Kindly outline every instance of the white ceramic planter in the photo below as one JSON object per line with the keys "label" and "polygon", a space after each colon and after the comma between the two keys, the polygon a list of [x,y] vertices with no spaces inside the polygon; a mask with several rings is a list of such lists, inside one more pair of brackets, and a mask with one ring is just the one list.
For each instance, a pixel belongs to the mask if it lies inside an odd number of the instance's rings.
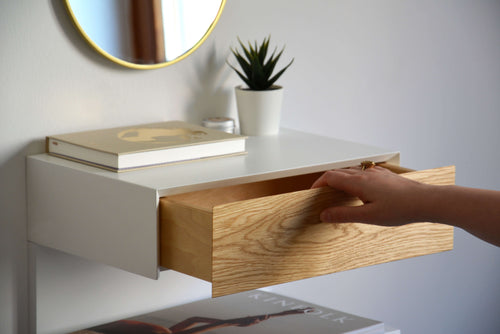
{"label": "white ceramic planter", "polygon": [[238,114],[241,134],[250,136],[275,135],[279,133],[283,93],[283,87],[277,85],[275,89],[261,91],[257,91],[246,89],[241,86],[236,86],[235,90]]}

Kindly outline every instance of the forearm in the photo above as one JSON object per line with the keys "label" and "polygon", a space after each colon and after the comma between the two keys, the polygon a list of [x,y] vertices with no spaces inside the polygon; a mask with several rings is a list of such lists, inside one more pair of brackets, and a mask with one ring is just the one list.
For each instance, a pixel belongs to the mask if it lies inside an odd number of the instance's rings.
{"label": "forearm", "polygon": [[500,246],[500,192],[496,191],[470,188],[455,186],[429,186],[426,191],[426,195],[422,199],[423,203],[422,208],[422,212],[424,220],[429,221],[457,226],[482,239],[495,245]]}
{"label": "forearm", "polygon": [[393,173],[383,168],[377,166],[367,170],[355,169],[345,169],[329,171],[323,174],[311,187],[315,188],[328,186],[359,198],[364,204],[356,207],[346,206],[333,206],[326,208],[321,212],[320,219],[325,222],[339,223],[346,222],[356,222],[386,226],[397,226],[417,222],[432,222],[452,225],[461,228],[490,243],[500,246],[500,191],[496,191],[461,187],[453,185],[447,186],[429,185],[411,180]]}

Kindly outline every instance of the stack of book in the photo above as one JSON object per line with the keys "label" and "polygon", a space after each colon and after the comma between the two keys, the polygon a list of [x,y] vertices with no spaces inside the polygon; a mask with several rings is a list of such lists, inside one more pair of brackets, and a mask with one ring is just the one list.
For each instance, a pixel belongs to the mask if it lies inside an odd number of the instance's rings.
{"label": "stack of book", "polygon": [[81,132],[50,136],[46,137],[46,151],[51,155],[106,169],[116,172],[120,172],[175,163],[240,154],[245,154],[245,143],[246,137],[204,127],[180,121],[170,121],[166,122]]}
{"label": "stack of book", "polygon": [[166,309],[85,329],[71,334],[125,334],[129,333],[140,334],[196,334],[200,333],[221,334],[225,333],[280,334],[302,334],[306,333],[325,334],[401,334],[399,330],[387,328],[383,322],[316,305],[276,294],[257,290],[212,299],[208,299]]}

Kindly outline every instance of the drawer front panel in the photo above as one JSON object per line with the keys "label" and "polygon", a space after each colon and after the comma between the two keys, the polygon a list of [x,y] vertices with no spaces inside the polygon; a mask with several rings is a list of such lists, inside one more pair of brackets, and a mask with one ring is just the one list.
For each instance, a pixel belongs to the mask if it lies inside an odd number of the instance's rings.
{"label": "drawer front panel", "polygon": [[[320,223],[319,218],[320,210],[333,205],[362,205],[358,199],[328,188],[302,190],[289,192],[291,182],[298,181],[310,185],[317,175],[310,177],[286,178],[273,183],[266,182],[181,195],[160,199],[160,261],[163,266],[212,282],[212,293],[214,297],[370,265],[449,250],[453,248],[453,227],[439,224],[420,223],[397,227],[384,227],[353,223],[338,224]],[[455,170],[453,166],[421,171],[412,171],[396,168],[405,177],[425,183],[440,185],[454,184]],[[266,193],[272,195],[259,197]]]}
{"label": "drawer front panel", "polygon": [[[358,199],[348,197],[343,193],[326,188],[322,188],[260,198],[217,206],[214,208],[213,227],[213,246],[212,271],[213,296],[218,296],[365,266],[452,249],[453,245],[453,228],[445,225],[425,223],[414,224],[398,227],[384,227],[353,223],[341,224],[320,223],[318,217],[323,208],[333,205],[361,205]],[[437,169],[406,173],[406,177],[425,183],[445,185],[454,183],[454,167],[445,167]]]}

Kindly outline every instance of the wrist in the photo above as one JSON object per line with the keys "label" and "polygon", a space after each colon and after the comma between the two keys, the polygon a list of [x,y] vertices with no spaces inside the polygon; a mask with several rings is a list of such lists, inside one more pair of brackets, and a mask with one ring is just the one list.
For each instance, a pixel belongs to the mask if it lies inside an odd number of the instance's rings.
{"label": "wrist", "polygon": [[449,224],[449,217],[447,217],[448,210],[446,209],[453,206],[453,191],[454,185],[431,185],[425,184],[422,199],[422,221],[436,223]]}
{"label": "wrist", "polygon": [[442,204],[441,198],[446,195],[442,194],[446,192],[445,186],[432,185],[420,183],[413,191],[414,195],[412,200],[414,201],[414,222],[431,222],[435,223],[440,221],[440,211],[439,209]]}

